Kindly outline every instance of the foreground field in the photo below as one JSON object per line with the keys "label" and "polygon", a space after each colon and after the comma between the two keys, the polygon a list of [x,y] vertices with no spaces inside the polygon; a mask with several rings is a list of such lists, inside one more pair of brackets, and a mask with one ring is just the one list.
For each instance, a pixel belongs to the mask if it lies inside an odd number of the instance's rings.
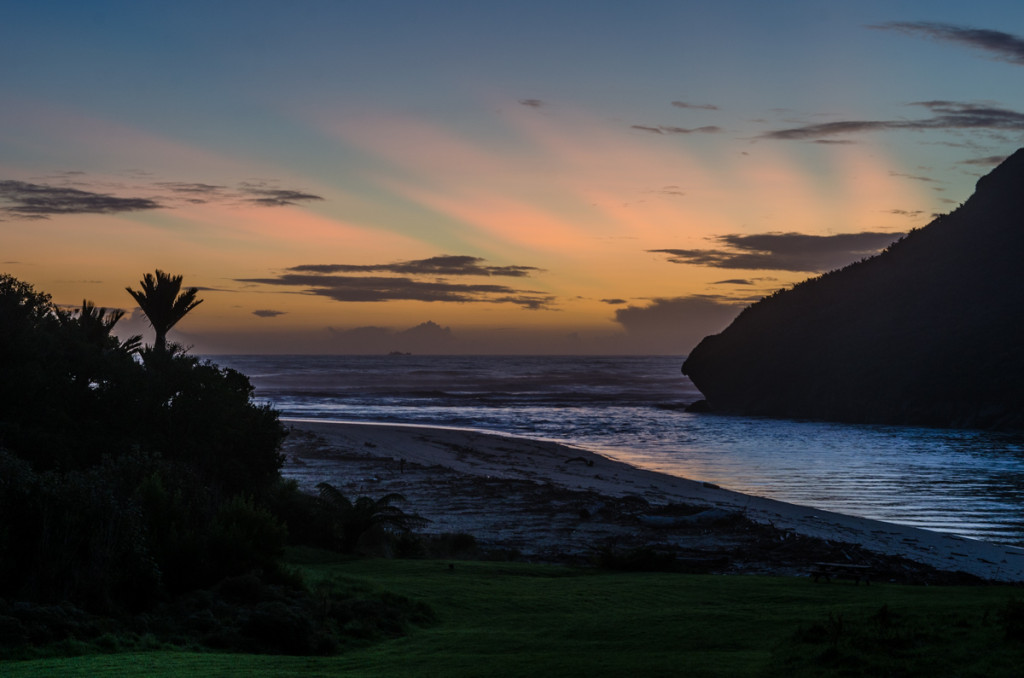
{"label": "foreground field", "polygon": [[12,678],[24,676],[257,676],[514,676],[537,675],[579,676],[664,675],[711,676],[887,676],[1016,676],[1024,662],[1024,603],[1019,603],[1020,589],[1008,587],[917,587],[886,585],[857,586],[845,580],[816,584],[805,578],[737,577],[595,571],[513,563],[332,559],[308,552],[296,558],[312,586],[364,586],[380,588],[424,602],[432,608],[438,620],[425,628],[413,628],[403,637],[357,648],[335,657],[295,657],[201,653],[168,650],[1,663],[0,674]]}

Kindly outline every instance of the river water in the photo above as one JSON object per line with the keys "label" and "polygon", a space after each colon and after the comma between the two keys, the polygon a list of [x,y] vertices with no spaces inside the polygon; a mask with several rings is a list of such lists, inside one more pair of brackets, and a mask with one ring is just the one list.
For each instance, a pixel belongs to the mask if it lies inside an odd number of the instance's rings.
{"label": "river water", "polygon": [[1004,543],[1024,546],[1024,434],[906,427],[852,425],[684,413],[682,406],[702,397],[680,370],[681,356],[387,356],[212,356],[213,361],[249,375],[259,399],[272,404],[284,418],[402,423],[469,428],[554,440],[580,446],[637,466],[714,483],[738,491],[824,509]]}

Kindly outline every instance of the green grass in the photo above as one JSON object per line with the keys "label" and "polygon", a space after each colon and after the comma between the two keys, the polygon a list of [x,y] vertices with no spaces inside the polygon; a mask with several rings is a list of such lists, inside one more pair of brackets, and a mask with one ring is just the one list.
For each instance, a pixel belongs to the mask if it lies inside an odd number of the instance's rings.
{"label": "green grass", "polygon": [[258,674],[280,676],[669,676],[828,676],[832,675],[965,676],[1019,675],[1024,662],[1021,638],[1006,639],[1020,630],[1021,606],[1009,602],[1022,591],[1009,587],[912,587],[888,585],[856,586],[849,582],[813,583],[806,579],[582,571],[552,566],[475,562],[425,561],[320,559],[310,554],[295,557],[313,584],[377,587],[427,603],[436,613],[437,622],[401,638],[350,651],[336,657],[288,657],[164,651],[99,655],[0,663],[3,676],[237,676]]}

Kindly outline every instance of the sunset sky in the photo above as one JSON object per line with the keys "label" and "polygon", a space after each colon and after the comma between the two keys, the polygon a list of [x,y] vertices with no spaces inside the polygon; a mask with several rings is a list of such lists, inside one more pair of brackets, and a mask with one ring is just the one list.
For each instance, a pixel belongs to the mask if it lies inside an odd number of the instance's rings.
{"label": "sunset sky", "polygon": [[85,299],[130,312],[118,329],[153,336],[125,289],[156,268],[183,275],[205,300],[170,336],[199,353],[524,353],[684,353],[705,335],[722,330],[743,306],[778,288],[860,259],[969,198],[977,178],[1024,143],[1024,5],[1018,1],[704,2],[417,1],[61,2],[6,0],[0,17],[0,268],[71,306]]}

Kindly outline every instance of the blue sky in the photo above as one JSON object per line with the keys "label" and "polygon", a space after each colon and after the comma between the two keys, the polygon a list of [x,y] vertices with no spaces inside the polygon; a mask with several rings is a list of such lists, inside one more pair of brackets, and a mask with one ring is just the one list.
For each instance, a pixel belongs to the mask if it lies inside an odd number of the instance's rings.
{"label": "blue sky", "polygon": [[[746,303],[806,277],[860,258],[968,198],[976,179],[1024,142],[1024,6],[1011,2],[727,2],[544,3],[438,2],[13,2],[4,3],[0,29],[0,257],[4,269],[71,305],[87,297],[101,305],[132,309],[124,288],[155,267],[184,274],[208,301],[181,325],[179,338],[202,351],[364,352],[395,348],[428,352],[686,352],[702,335],[720,330]],[[145,326],[137,315],[124,329]]]}

